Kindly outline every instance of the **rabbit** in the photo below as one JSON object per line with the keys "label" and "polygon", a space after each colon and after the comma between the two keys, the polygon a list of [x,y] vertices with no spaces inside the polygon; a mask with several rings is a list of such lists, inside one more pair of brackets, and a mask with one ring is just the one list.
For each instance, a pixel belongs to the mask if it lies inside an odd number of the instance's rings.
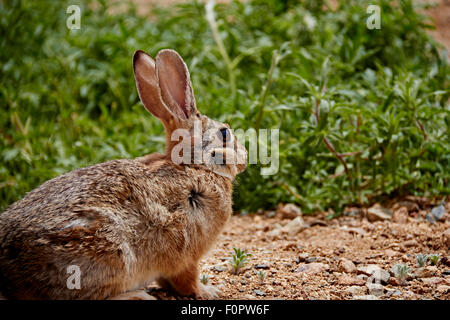
{"label": "rabbit", "polygon": [[[202,284],[199,279],[198,262],[214,243],[232,213],[232,191],[234,178],[246,168],[247,150],[239,143],[228,125],[210,119],[198,112],[187,66],[176,51],[164,48],[154,58],[139,49],[133,56],[134,77],[140,99],[147,110],[161,121],[165,129],[167,142],[164,154],[156,153],[132,159],[114,160],[75,170],[45,182],[6,209],[0,216],[0,292],[7,299],[152,299],[143,288],[154,280],[179,294],[201,298],[218,298],[219,291],[212,286]],[[200,138],[194,135],[182,140],[178,132],[191,133],[197,128]],[[72,276],[78,271],[78,285]],[[189,154],[197,157],[187,162]],[[179,146],[194,146],[190,149],[183,149]]]}

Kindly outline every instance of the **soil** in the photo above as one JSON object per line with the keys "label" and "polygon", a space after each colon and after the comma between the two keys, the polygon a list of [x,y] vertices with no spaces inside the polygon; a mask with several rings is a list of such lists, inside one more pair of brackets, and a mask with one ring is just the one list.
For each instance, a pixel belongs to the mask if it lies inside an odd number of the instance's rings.
{"label": "soil", "polygon": [[[420,198],[409,197],[400,201],[383,204],[393,216],[387,220],[370,222],[368,218],[368,209],[348,208],[345,214],[338,218],[326,220],[326,212],[315,216],[305,216],[296,219],[304,220],[304,229],[291,234],[272,230],[285,230],[292,219],[283,218],[281,210],[243,216],[233,215],[224,231],[219,237],[216,245],[200,263],[202,275],[208,275],[210,283],[221,291],[220,299],[346,299],[450,299],[450,202],[444,206],[446,212],[440,222],[429,222],[426,216],[437,203]],[[238,274],[234,273],[229,261],[233,247],[243,249],[252,255],[249,261]],[[374,277],[368,278],[363,269],[368,265],[375,265],[387,272],[391,271],[386,280],[373,288]],[[419,270],[416,261],[417,254],[441,254],[441,259],[437,266],[428,266]],[[397,264],[406,264],[412,269],[406,283],[400,283],[391,269]],[[148,288],[149,293],[159,299],[190,299],[173,295],[153,285]],[[266,274],[263,280],[258,274],[259,270]]]}

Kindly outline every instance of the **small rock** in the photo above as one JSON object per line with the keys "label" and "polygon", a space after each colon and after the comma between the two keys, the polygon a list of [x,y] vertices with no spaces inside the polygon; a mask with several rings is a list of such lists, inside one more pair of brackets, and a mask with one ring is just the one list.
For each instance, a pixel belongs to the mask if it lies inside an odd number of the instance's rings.
{"label": "small rock", "polygon": [[438,274],[438,268],[435,266],[427,266],[425,267],[419,268],[415,271],[414,275],[418,278],[427,278],[432,277]]}
{"label": "small rock", "polygon": [[390,257],[394,257],[400,255],[400,253],[394,250],[390,249],[386,249],[384,253],[386,256]]}
{"label": "small rock", "polygon": [[439,285],[436,290],[441,294],[445,294],[449,292],[450,292],[450,286],[446,285]]}
{"label": "small rock", "polygon": [[371,222],[379,221],[390,220],[392,215],[389,209],[384,208],[378,204],[375,204],[375,205],[368,209],[367,212],[367,219]]}
{"label": "small rock", "polygon": [[294,235],[303,230],[307,227],[300,215],[293,220],[289,222],[286,226],[282,228],[283,232],[287,232],[290,235]]}
{"label": "small rock", "polygon": [[363,295],[366,293],[366,287],[360,286],[351,286],[346,288],[345,287],[344,292],[345,292],[354,296]]}
{"label": "small rock", "polygon": [[384,288],[381,284],[373,283],[366,283],[366,287],[368,288],[370,294],[378,297],[382,296],[384,293]]}
{"label": "small rock", "polygon": [[413,239],[414,240],[410,240],[403,242],[403,246],[404,246],[408,248],[410,247],[414,247],[418,246],[418,242],[417,241]]}
{"label": "small rock", "polygon": [[258,264],[253,267],[256,269],[269,269],[269,266],[265,264]]}
{"label": "small rock", "polygon": [[356,278],[356,277],[345,274],[341,276],[338,281],[338,284],[342,285],[355,286],[361,286],[365,284],[366,282],[365,280]]}
{"label": "small rock", "polygon": [[450,247],[450,228],[449,228],[443,233],[443,237],[445,240],[446,246],[449,247]]}
{"label": "small rock", "polygon": [[248,294],[244,296],[244,299],[250,300],[254,300],[257,298],[255,296]]}
{"label": "small rock", "polygon": [[309,256],[309,254],[307,253],[301,253],[296,260],[296,263],[305,262],[306,260]]}
{"label": "small rock", "polygon": [[308,263],[317,262],[318,260],[318,258],[316,257],[310,257],[306,259],[305,262]]}
{"label": "small rock", "polygon": [[355,273],[357,269],[356,268],[355,264],[351,261],[347,259],[343,258],[342,257],[340,267],[341,265],[341,270],[342,270],[347,273]]}
{"label": "small rock", "polygon": [[367,281],[368,277],[368,276],[364,274],[359,274],[361,275],[357,275],[357,279],[361,279],[365,281]]}
{"label": "small rock", "polygon": [[380,282],[384,284],[386,284],[389,282],[390,276],[389,272],[386,271],[378,266],[379,265],[369,264],[371,265],[362,266],[358,266],[356,271],[360,274],[364,274],[370,277],[372,277],[373,281],[377,283]]}
{"label": "small rock", "polygon": [[450,275],[450,270],[444,270],[442,273],[443,276],[447,276]]}
{"label": "small rock", "polygon": [[258,296],[266,296],[266,293],[263,291],[256,289],[252,291]]}
{"label": "small rock", "polygon": [[431,277],[427,278],[423,278],[421,279],[425,284],[430,285],[436,285],[446,280],[442,279],[444,278],[436,277]]}
{"label": "small rock", "polygon": [[401,208],[395,211],[392,218],[393,218],[393,221],[400,224],[403,224],[407,222],[409,217],[408,210],[406,207],[401,207]]}
{"label": "small rock", "polygon": [[403,294],[402,291],[401,291],[397,289],[391,289],[387,288],[385,289],[386,291],[386,295],[387,297],[394,296],[399,296]]}
{"label": "small rock", "polygon": [[225,266],[221,265],[216,265],[212,267],[213,270],[218,272],[222,272],[227,270],[227,268]]}
{"label": "small rock", "polygon": [[439,205],[439,206],[433,208],[431,212],[431,213],[436,221],[443,220],[443,218],[445,213],[445,209],[443,205]]}
{"label": "small rock", "polygon": [[329,270],[329,264],[319,263],[314,262],[316,263],[302,264],[300,265],[296,271],[296,272],[300,273],[304,273],[311,274],[320,273],[324,271]]}
{"label": "small rock", "polygon": [[283,219],[294,219],[297,217],[302,215],[301,209],[295,205],[290,203],[285,205],[280,204],[278,207],[277,212],[281,217]]}
{"label": "small rock", "polygon": [[378,300],[378,297],[373,295],[362,295],[360,296],[354,296],[354,299],[357,300]]}

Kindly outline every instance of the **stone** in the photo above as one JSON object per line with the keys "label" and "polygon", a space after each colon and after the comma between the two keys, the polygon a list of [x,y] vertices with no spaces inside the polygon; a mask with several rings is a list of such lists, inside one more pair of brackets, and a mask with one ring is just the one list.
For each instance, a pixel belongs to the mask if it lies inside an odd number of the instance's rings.
{"label": "stone", "polygon": [[408,216],[409,218],[408,209],[405,207],[400,207],[400,209],[396,210],[393,215],[392,218],[394,222],[401,224],[408,222]]}
{"label": "stone", "polygon": [[329,270],[329,264],[319,263],[313,262],[315,263],[304,264],[300,264],[296,272],[299,273],[313,274],[320,273],[324,271]]}
{"label": "stone", "polygon": [[450,292],[450,286],[446,285],[441,285],[437,286],[436,290],[441,294],[445,294]]}
{"label": "stone", "polygon": [[387,298],[388,297],[395,296],[399,296],[403,294],[403,292],[397,289],[395,289],[385,288]]}
{"label": "stone", "polygon": [[387,209],[378,204],[375,204],[375,205],[368,209],[367,212],[367,219],[371,222],[379,221],[390,220],[392,215],[390,211],[390,210]]}
{"label": "stone", "polygon": [[378,300],[378,297],[373,295],[363,295],[359,296],[354,296],[354,300]]}
{"label": "stone", "polygon": [[434,207],[431,211],[431,213],[436,221],[444,220],[445,209],[443,205],[438,205],[440,206]]}
{"label": "stone", "polygon": [[263,291],[256,289],[252,291],[258,296],[266,296],[266,293]]}
{"label": "stone", "polygon": [[420,279],[423,280],[421,281],[428,285],[436,285],[441,283],[445,281],[445,279],[438,277],[430,277],[428,278],[424,278]]}
{"label": "stone", "polygon": [[212,268],[213,270],[218,272],[222,272],[227,270],[226,266],[220,265],[214,265]]}
{"label": "stone", "polygon": [[358,274],[364,274],[372,278],[372,282],[378,283],[379,282],[386,284],[389,282],[390,276],[389,272],[386,271],[377,265],[371,264],[370,265],[360,266],[357,267],[357,270]]}
{"label": "stone", "polygon": [[341,276],[338,281],[338,284],[342,285],[353,286],[363,286],[366,282],[365,280],[356,278],[356,277],[349,275],[345,274]]}
{"label": "stone", "polygon": [[277,212],[283,220],[284,219],[294,219],[297,217],[302,215],[301,209],[295,205],[290,203],[285,205],[280,204],[278,207]]}
{"label": "stone", "polygon": [[347,273],[355,273],[357,269],[356,268],[355,264],[351,261],[347,259],[343,258],[342,257],[340,265],[341,269],[341,270]]}
{"label": "stone", "polygon": [[305,262],[306,260],[309,256],[309,254],[307,253],[301,253],[296,260],[297,263],[301,262]]}
{"label": "stone", "polygon": [[344,292],[345,292],[354,296],[360,296],[365,294],[367,289],[363,286],[351,286],[346,288],[345,287]]}
{"label": "stone", "polygon": [[418,242],[416,240],[412,239],[413,240],[410,240],[403,242],[403,246],[405,246],[407,248],[414,247],[418,246]]}
{"label": "stone", "polygon": [[384,288],[381,284],[373,283],[366,283],[366,287],[368,288],[370,296],[371,295],[373,295],[379,297],[383,295],[384,293]]}
{"label": "stone", "polygon": [[269,266],[266,264],[258,264],[253,267],[256,269],[269,269]]}
{"label": "stone", "polygon": [[449,228],[444,232],[443,233],[443,238],[445,241],[446,246],[449,247],[450,247],[450,228]]}
{"label": "stone", "polygon": [[251,300],[255,300],[256,298],[256,297],[250,294],[248,294],[244,296],[244,299]]}
{"label": "stone", "polygon": [[438,268],[435,266],[425,266],[427,267],[418,268],[414,273],[414,275],[418,278],[427,278],[432,277],[438,274]]}
{"label": "stone", "polygon": [[303,220],[301,216],[299,216],[294,219],[295,220],[290,221],[287,225],[282,228],[283,232],[287,232],[290,235],[294,235],[305,229],[307,227]]}
{"label": "stone", "polygon": [[316,257],[309,257],[304,261],[307,263],[317,262],[318,260],[318,258]]}

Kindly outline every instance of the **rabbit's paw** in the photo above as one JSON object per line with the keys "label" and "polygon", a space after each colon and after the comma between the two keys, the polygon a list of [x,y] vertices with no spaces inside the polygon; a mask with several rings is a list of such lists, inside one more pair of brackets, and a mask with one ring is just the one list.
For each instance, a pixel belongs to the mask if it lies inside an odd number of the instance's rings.
{"label": "rabbit's paw", "polygon": [[220,291],[220,290],[215,287],[211,285],[205,285],[201,283],[198,286],[198,291],[196,295],[198,298],[207,299],[215,299],[219,298],[221,292]]}

